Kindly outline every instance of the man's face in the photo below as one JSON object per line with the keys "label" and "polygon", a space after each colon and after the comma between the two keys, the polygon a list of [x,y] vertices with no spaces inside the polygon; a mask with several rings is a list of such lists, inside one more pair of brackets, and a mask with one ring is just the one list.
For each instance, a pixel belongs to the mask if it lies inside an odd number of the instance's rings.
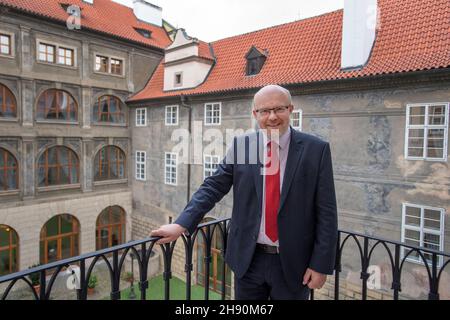
{"label": "man's face", "polygon": [[293,107],[289,99],[284,92],[277,90],[268,90],[255,95],[253,114],[258,123],[260,128],[267,130],[267,134],[270,136],[273,131],[277,130],[280,136],[288,130],[290,123],[290,115],[293,111]]}

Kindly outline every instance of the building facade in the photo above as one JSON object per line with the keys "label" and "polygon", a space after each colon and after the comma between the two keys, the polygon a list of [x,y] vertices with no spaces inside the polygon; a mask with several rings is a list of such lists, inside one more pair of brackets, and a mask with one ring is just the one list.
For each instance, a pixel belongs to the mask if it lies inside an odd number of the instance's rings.
{"label": "building facade", "polygon": [[[256,127],[251,113],[253,95],[261,86],[274,83],[286,86],[292,93],[295,112],[292,116],[292,126],[329,142],[332,150],[340,228],[447,252],[450,247],[448,213],[450,209],[448,156],[450,84],[449,43],[443,33],[445,23],[436,25],[434,18],[445,12],[445,1],[433,1],[433,7],[419,1],[411,1],[407,9],[397,1],[346,1],[344,9],[327,14],[213,42],[207,45],[179,30],[171,47],[166,49],[165,64],[160,63],[145,89],[128,100],[132,117],[138,112],[147,116],[147,126],[132,128],[133,151],[145,155],[146,177],[133,184],[133,193],[136,204],[135,221],[147,221],[150,228],[172,221],[183,209],[188,199],[223,157],[229,130],[237,134]],[[405,268],[410,281],[403,288],[404,297],[426,297],[427,272],[421,257],[412,253]],[[354,283],[360,283],[360,261],[354,256],[355,245],[344,252],[344,278]],[[372,264],[381,270],[382,288],[389,292],[391,283],[388,255],[381,249],[376,249]],[[213,219],[231,216],[232,198],[231,192],[206,216]],[[180,152],[180,135],[190,127],[194,142],[188,152],[190,159],[189,163],[183,160],[187,152]],[[375,11],[374,26],[364,25]],[[179,274],[183,274],[183,264],[179,262]],[[255,241],[257,235],[248,235],[250,241]],[[410,16],[408,21],[401,20],[400,16]],[[201,144],[194,144],[199,136]],[[442,297],[450,297],[446,290]],[[357,20],[362,15],[367,19]],[[445,272],[443,278],[449,279]]]}
{"label": "building facade", "polygon": [[[45,0],[45,7],[25,1],[0,0],[0,232],[2,236],[0,248],[2,274],[24,269],[36,263],[43,263],[146,237],[152,229],[174,220],[206,177],[213,175],[233,136],[257,128],[251,112],[253,95],[264,85],[276,83],[289,88],[293,97],[292,127],[329,141],[332,151],[340,228],[448,252],[450,248],[448,142],[450,90],[450,45],[446,31],[446,0],[435,0],[431,6],[425,1],[411,0],[409,6],[403,6],[401,1],[347,0],[343,10],[209,43],[188,36],[183,29],[176,30],[161,19],[161,9],[141,0],[133,10],[108,0],[70,1],[79,8],[79,16],[55,0]],[[426,292],[426,268],[418,256],[411,254],[406,265],[409,282],[403,286],[404,297],[422,297]],[[220,236],[216,236],[212,254],[211,281],[218,291],[224,278],[219,267],[222,261]],[[378,250],[372,263],[382,272],[381,290],[389,291],[392,280],[386,254]],[[232,199],[231,192],[206,216],[206,220],[231,217]],[[205,249],[199,237],[195,260],[194,281],[202,284],[205,274],[203,260]],[[344,259],[344,277],[349,283],[360,282],[358,259]],[[178,242],[172,264],[175,275],[184,277],[185,264],[183,246]],[[69,30],[67,23],[69,17],[72,24],[81,23],[81,29]],[[231,291],[231,273],[227,270],[226,286]],[[351,246],[345,256],[351,257],[357,248]],[[445,289],[440,298],[450,297]],[[256,241],[255,235],[249,235],[248,241]],[[445,272],[441,281],[450,281]]]}
{"label": "building facade", "polygon": [[[131,151],[131,134],[128,107],[125,102],[129,95],[142,88],[163,56],[162,49],[171,42],[164,29],[152,22],[144,22],[137,18],[132,9],[107,0],[83,1],[71,1],[72,8],[57,1],[34,2],[22,1],[0,1],[0,34],[1,40],[0,69],[0,229],[2,236],[0,266],[1,274],[27,269],[31,265],[50,262],[126,242],[132,238],[132,200],[131,187],[133,176],[131,165],[135,161]],[[130,29],[125,29],[114,20],[114,16]],[[78,24],[79,28],[69,28],[69,23]]]}

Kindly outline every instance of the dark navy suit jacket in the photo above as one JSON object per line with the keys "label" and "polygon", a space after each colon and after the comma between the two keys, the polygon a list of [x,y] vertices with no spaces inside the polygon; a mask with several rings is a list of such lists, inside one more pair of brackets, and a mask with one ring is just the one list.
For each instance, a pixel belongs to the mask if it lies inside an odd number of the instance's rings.
{"label": "dark navy suit jacket", "polygon": [[[291,129],[291,139],[282,188],[278,216],[279,253],[286,282],[293,291],[299,290],[305,272],[308,267],[323,274],[332,274],[334,267],[337,242],[337,214],[331,155],[329,144],[313,136]],[[246,272],[250,264],[255,248],[261,221],[263,184],[263,176],[259,173],[262,166],[260,161],[251,161],[256,150],[261,151],[262,134],[257,132],[235,138],[233,145],[213,176],[207,178],[193,196],[191,200],[175,222],[186,228],[192,234],[202,219],[229,191],[233,185],[233,209],[225,259],[237,277],[241,278]]]}

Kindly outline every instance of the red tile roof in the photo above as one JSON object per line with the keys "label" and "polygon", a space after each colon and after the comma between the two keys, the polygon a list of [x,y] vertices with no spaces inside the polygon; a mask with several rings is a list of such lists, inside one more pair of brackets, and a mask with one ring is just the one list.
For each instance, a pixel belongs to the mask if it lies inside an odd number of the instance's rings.
{"label": "red tile roof", "polygon": [[211,49],[209,44],[203,41],[199,41],[199,57],[206,58],[204,59],[214,60],[214,58],[211,52]]}
{"label": "red tile roof", "polygon": [[[343,10],[335,11],[327,14],[224,39],[211,43],[216,59],[216,63],[206,81],[195,89],[163,92],[164,67],[161,63],[144,89],[132,97],[129,101],[184,95],[194,95],[232,91],[242,89],[258,88],[267,84],[276,83],[285,85],[371,76],[450,67],[450,39],[449,32],[450,8],[448,0],[379,0],[380,18],[381,24],[369,62],[361,70],[341,71],[341,51]],[[252,46],[268,50],[268,57],[260,73],[254,76],[245,76],[246,64],[245,56]]]}
{"label": "red tile roof", "polygon": [[[93,6],[80,0],[0,0],[0,4],[9,7],[37,15],[45,18],[49,18],[65,22],[69,16],[67,12],[60,6],[63,4],[78,5],[81,9],[81,28],[87,28],[128,40],[134,41],[144,45],[159,48],[164,48],[170,45],[171,41],[163,28],[143,22],[137,19],[133,13],[133,9],[109,0],[95,0]],[[151,31],[151,38],[146,38],[139,34],[134,28],[138,28]]]}

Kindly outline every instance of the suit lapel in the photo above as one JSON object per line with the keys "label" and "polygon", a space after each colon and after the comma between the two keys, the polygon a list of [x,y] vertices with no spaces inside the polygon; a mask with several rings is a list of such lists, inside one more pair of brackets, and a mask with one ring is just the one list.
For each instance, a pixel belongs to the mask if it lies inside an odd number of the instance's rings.
{"label": "suit lapel", "polygon": [[298,165],[303,153],[303,147],[300,135],[298,132],[291,128],[291,139],[289,147],[289,151],[286,165],[284,175],[283,183],[281,193],[279,211],[280,211],[287,197],[293,178],[298,167]]}
{"label": "suit lapel", "polygon": [[[261,133],[257,132],[254,139],[251,140],[249,144],[249,152],[254,152],[255,150],[259,153],[256,158],[256,164],[250,164],[252,169],[255,187],[259,206],[261,207],[262,202],[263,184],[263,176],[261,173],[262,167],[263,169],[262,163],[260,157],[260,153],[262,146],[262,141],[259,140],[262,138]],[[259,210],[259,214],[261,215],[261,210]]]}

